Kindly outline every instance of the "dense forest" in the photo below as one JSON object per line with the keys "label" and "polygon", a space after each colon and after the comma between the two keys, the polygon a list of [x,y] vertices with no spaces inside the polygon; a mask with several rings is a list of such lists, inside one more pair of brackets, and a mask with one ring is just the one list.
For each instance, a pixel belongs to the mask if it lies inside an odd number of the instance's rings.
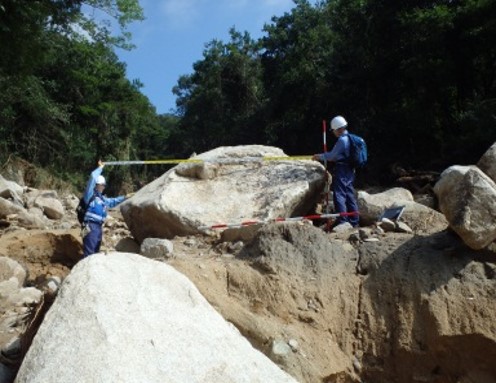
{"label": "dense forest", "polygon": [[[253,40],[248,33],[231,29],[229,41],[206,41],[202,58],[193,64],[193,73],[179,77],[174,90],[177,107],[175,114],[160,115],[142,93],[140,80],[127,80],[125,64],[119,61],[115,53],[116,48],[133,49],[132,38],[125,27],[144,18],[138,0],[0,0],[0,161],[15,155],[48,169],[79,186],[100,157],[109,160],[182,158],[223,145],[262,144],[278,146],[290,154],[311,154],[321,150],[321,123],[337,114],[345,115],[352,131],[364,137],[369,145],[370,162],[366,171],[371,181],[390,182],[395,178],[390,169],[395,165],[408,169],[441,170],[454,163],[474,163],[496,139],[496,0],[413,0],[393,2],[378,0],[324,0],[314,4],[306,0],[295,0],[291,11],[267,21],[262,39]],[[112,172],[114,185],[120,185],[133,179],[151,177],[164,170],[120,168]],[[96,9],[108,19],[95,18],[89,9]]]}

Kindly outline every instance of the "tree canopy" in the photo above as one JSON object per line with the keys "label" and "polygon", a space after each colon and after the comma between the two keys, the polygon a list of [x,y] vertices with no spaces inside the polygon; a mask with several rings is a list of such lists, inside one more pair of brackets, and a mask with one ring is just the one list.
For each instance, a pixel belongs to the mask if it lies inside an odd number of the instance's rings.
{"label": "tree canopy", "polygon": [[[489,0],[459,0],[386,2],[379,0],[323,0],[314,4],[306,0],[295,0],[291,11],[274,17],[265,25],[263,38],[253,39],[248,33],[231,29],[228,41],[213,40],[206,43],[202,58],[194,63],[192,73],[181,76],[173,90],[178,108],[174,115],[159,115],[141,91],[140,80],[127,80],[125,64],[119,61],[114,51],[115,47],[132,48],[131,37],[126,28],[129,22],[143,20],[143,12],[137,0],[3,0],[0,4],[0,40],[3,50],[0,60],[0,153],[13,153],[47,167],[74,181],[80,181],[97,159],[146,159],[182,157],[223,145],[264,144],[281,147],[289,154],[310,154],[322,151],[321,123],[339,114],[346,116],[352,131],[364,137],[370,146],[370,180],[388,182],[393,164],[408,168],[439,170],[454,163],[474,163],[496,139],[496,2]],[[140,172],[151,177],[159,173],[150,169],[120,169],[113,173],[118,185],[127,185]],[[113,34],[112,23],[121,27],[118,35]]]}
{"label": "tree canopy", "polygon": [[[308,0],[295,0],[293,10],[274,18],[264,28],[266,35],[252,45],[257,51],[246,51],[235,45],[236,50],[223,50],[220,41],[215,45],[223,54],[223,64],[244,55],[244,62],[261,66],[249,76],[259,74],[257,88],[261,97],[245,111],[245,126],[262,126],[262,132],[254,130],[251,137],[278,146],[293,154],[306,154],[320,151],[320,128],[322,120],[342,113],[350,123],[350,129],[364,136],[370,146],[372,175],[384,175],[394,163],[407,167],[440,170],[453,163],[473,163],[496,139],[496,46],[492,43],[496,35],[496,5],[494,1],[481,0],[384,2],[379,0],[328,0],[312,5]],[[225,118],[234,109],[214,107],[225,95],[231,103],[235,98],[222,92],[218,86],[228,78],[219,65],[210,65],[214,52],[210,46],[209,54],[195,65],[193,74],[180,79],[178,88],[183,90],[178,99],[179,111],[189,121],[200,121],[207,116],[205,110]],[[215,145],[247,141],[239,134],[247,130],[231,129],[231,120],[208,119],[208,137],[216,136]],[[196,127],[185,123],[183,135],[195,131]],[[209,79],[202,83],[198,78]]]}

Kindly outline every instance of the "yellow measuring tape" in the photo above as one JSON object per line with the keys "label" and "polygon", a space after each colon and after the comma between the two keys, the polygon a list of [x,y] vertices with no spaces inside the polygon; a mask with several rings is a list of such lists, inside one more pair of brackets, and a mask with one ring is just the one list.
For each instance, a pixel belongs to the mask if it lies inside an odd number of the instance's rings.
{"label": "yellow measuring tape", "polygon": [[249,162],[272,161],[308,160],[312,160],[312,156],[306,155],[304,156],[278,156],[252,157],[230,158],[222,158],[208,159],[206,160],[194,158],[186,159],[172,159],[154,160],[112,161],[104,162],[105,165],[150,165],[167,164],[190,163],[234,163]]}

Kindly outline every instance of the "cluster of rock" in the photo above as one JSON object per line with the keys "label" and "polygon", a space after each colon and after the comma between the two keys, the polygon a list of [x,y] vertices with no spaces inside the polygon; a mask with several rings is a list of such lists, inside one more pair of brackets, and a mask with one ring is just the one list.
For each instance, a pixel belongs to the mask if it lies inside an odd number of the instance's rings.
{"label": "cluster of rock", "polygon": [[64,229],[68,229],[75,226],[74,218],[75,216],[74,212],[79,200],[76,196],[70,194],[60,197],[56,191],[52,190],[40,190],[20,185],[15,182],[7,180],[0,175],[0,228],[6,231],[15,230],[19,228],[36,229],[59,228]]}
{"label": "cluster of rock", "polygon": [[[296,354],[295,371],[310,382],[323,371],[319,381],[356,381],[364,366],[384,365],[393,372],[400,368],[401,361],[386,357],[394,351],[409,363],[420,355],[423,348],[442,358],[444,349],[452,350],[458,336],[473,336],[448,317],[468,293],[478,295],[483,307],[494,298],[485,288],[494,286],[494,270],[477,262],[475,276],[464,269],[471,259],[452,260],[437,248],[439,239],[428,237],[450,226],[475,250],[496,240],[496,182],[496,143],[476,166],[447,168],[436,187],[442,213],[417,202],[407,189],[397,188],[374,194],[358,191],[361,229],[350,237],[351,243],[329,241],[327,234],[311,225],[276,225],[260,231],[253,227],[225,230],[221,241],[230,241],[225,248],[254,264],[253,274],[237,273],[234,267],[226,272],[226,305],[237,304],[231,299],[254,293],[246,298],[249,306],[261,295],[267,294],[272,317],[275,312],[316,328],[315,341],[324,334],[331,334],[324,349],[311,350],[304,339],[291,336],[284,340],[256,334],[261,329],[255,315],[241,307],[229,320],[256,344],[271,345],[267,353],[291,370],[289,359]],[[240,334],[214,311],[191,283],[167,265],[130,254],[113,253],[93,256],[76,264],[39,331],[17,378],[17,382],[122,380],[127,381],[163,381],[164,373],[178,381],[289,382],[294,381],[249,344]],[[149,258],[162,260],[171,258],[175,251],[172,239],[178,236],[212,233],[204,228],[217,223],[235,223],[251,218],[265,220],[305,214],[317,204],[326,179],[324,166],[314,161],[263,161],[262,156],[285,157],[281,149],[265,146],[219,148],[198,156],[203,162],[178,166],[137,192],[135,196],[120,206],[126,224],[111,217],[106,224],[107,248],[142,254]],[[60,199],[55,191],[26,188],[0,177],[0,225],[6,231],[20,228],[77,228],[74,211],[79,199],[72,195]],[[21,353],[20,320],[44,296],[42,291],[23,287],[27,276],[12,261],[0,258],[0,300],[3,318],[18,318],[1,324],[13,337],[0,342],[5,360],[13,360]],[[494,349],[495,340],[494,327],[481,325],[478,317],[472,321],[484,336],[472,346],[478,350],[485,341]],[[384,209],[403,206],[401,220],[379,219]],[[379,243],[389,232],[406,233],[401,243]],[[453,273],[460,271],[475,280],[477,286],[473,289],[461,279],[453,281]],[[329,351],[331,355],[322,364],[308,362],[305,352],[316,357]],[[426,376],[439,367],[426,362],[421,369]],[[0,365],[0,380],[12,372],[7,364]],[[446,281],[437,281],[429,270],[433,265]],[[430,254],[426,259],[416,255],[417,247]],[[412,245],[413,233],[426,236]],[[430,319],[431,329],[423,331],[423,321]],[[286,307],[290,299],[295,301],[294,313]],[[439,362],[442,366],[455,374],[455,367]],[[134,238],[121,239],[128,231],[126,223]],[[411,378],[412,370],[406,368],[402,376]],[[474,310],[482,310],[479,303],[470,301]],[[462,362],[465,374],[474,372]],[[369,377],[376,379],[381,373],[369,372]],[[481,317],[485,320],[492,312],[488,309]],[[47,289],[56,291],[59,280]],[[442,262],[449,263],[449,271],[444,270]],[[415,274],[411,274],[410,265],[415,265]],[[243,158],[256,159],[242,163]],[[449,296],[458,290],[458,297]]]}
{"label": "cluster of rock", "polygon": [[[17,262],[7,257],[0,256],[0,382],[8,382],[12,380],[26,350],[23,350],[23,340],[28,326],[33,317],[34,312],[39,306],[44,296],[44,292],[34,287],[24,287],[26,282],[27,274],[26,270]],[[55,294],[60,283],[60,279],[55,278],[47,282],[46,291],[51,294]]]}
{"label": "cluster of rock", "polygon": [[488,150],[481,158],[477,165],[463,166],[451,166],[443,172],[440,179],[433,188],[439,200],[439,207],[446,217],[450,226],[463,240],[469,246],[474,249],[482,249],[492,244],[496,239],[496,142]]}

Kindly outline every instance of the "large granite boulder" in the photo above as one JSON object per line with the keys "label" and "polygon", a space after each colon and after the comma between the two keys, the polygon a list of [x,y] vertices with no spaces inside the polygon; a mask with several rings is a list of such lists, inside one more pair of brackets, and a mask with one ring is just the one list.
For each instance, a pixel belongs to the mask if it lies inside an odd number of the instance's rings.
{"label": "large granite boulder", "polygon": [[496,182],[496,143],[494,143],[485,153],[481,158],[477,164],[478,167],[487,175],[494,181]]}
{"label": "large granite boulder", "polygon": [[284,372],[259,351],[255,350],[236,328],[222,318],[210,305],[187,278],[168,265],[133,254],[123,253],[110,253],[109,255],[97,254],[79,262],[66,279],[53,305],[47,314],[24,360],[16,379],[16,383],[59,382],[206,382],[296,382],[293,378]]}
{"label": "large granite boulder", "polygon": [[201,227],[213,225],[217,223],[234,223],[251,219],[270,219],[304,214],[316,204],[324,183],[325,168],[316,161],[263,161],[261,157],[287,157],[280,149],[266,146],[252,145],[253,146],[221,147],[194,157],[205,162],[182,164],[172,169],[142,189],[132,198],[121,205],[121,212],[134,237],[140,242],[147,237],[162,238],[171,238],[177,235],[186,235],[198,233]]}
{"label": "large granite boulder", "polygon": [[357,201],[359,206],[360,218],[364,225],[369,225],[377,221],[379,217],[386,208],[403,205],[408,202],[413,202],[414,200],[412,193],[408,190],[403,188],[392,188],[380,193],[370,194],[364,191],[359,191]]}
{"label": "large granite boulder", "polygon": [[22,207],[22,196],[24,189],[23,187],[12,181],[7,180],[0,175],[0,197],[11,200]]}
{"label": "large granite boulder", "polygon": [[496,183],[476,166],[452,166],[443,172],[440,179],[435,186],[434,190],[439,200],[440,210],[445,214],[450,226],[463,240],[469,246],[474,249],[480,249],[484,248],[496,240]]}
{"label": "large granite boulder", "polygon": [[404,206],[405,208],[401,218],[406,224],[416,232],[421,233],[430,233],[437,232],[446,228],[448,224],[445,217],[437,211],[422,204],[415,202],[411,192],[403,188],[393,188],[383,192],[374,194],[370,194],[364,191],[358,191],[358,203],[361,221],[362,225],[370,225],[376,222],[385,209],[395,207]]}

